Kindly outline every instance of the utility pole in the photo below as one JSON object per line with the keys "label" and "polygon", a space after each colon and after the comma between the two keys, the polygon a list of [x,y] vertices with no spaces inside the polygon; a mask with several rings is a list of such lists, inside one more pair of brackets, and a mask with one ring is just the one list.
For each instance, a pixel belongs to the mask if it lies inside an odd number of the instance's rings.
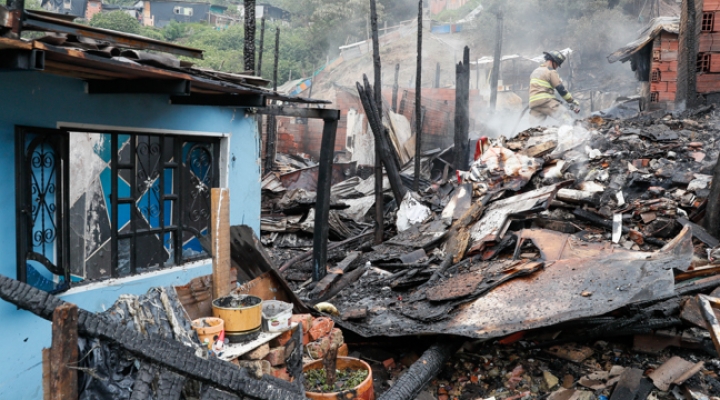
{"label": "utility pole", "polygon": [[260,39],[258,57],[257,67],[256,74],[258,76],[262,76],[262,64],[264,48],[265,23],[266,21],[264,15],[261,20],[261,26]]}
{"label": "utility pole", "polygon": [[491,85],[490,108],[492,110],[496,109],[497,101],[497,93],[499,80],[500,66],[502,55],[502,47],[503,35],[504,19],[503,12],[499,11],[497,15],[497,24],[496,43],[493,66],[491,74]]}
{"label": "utility pole", "polygon": [[422,56],[422,40],[423,18],[423,0],[418,0],[418,21],[417,44],[417,60],[416,83],[415,115],[416,129],[415,157],[414,174],[414,181],[413,188],[415,192],[419,192],[419,186],[421,162],[422,138],[422,123],[421,88]]}
{"label": "utility pole", "polygon": [[244,0],[245,24],[244,29],[245,33],[244,46],[244,69],[254,74],[255,66],[255,38],[256,22],[255,18],[256,0]]}

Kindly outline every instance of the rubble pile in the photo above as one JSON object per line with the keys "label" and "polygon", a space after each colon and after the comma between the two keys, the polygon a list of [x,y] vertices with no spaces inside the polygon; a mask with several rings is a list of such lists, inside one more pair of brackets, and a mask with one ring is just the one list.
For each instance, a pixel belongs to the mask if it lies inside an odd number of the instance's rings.
{"label": "rubble pile", "polygon": [[[716,139],[720,133],[720,121],[711,108],[623,120],[605,120],[597,116],[568,127],[528,129],[514,137],[478,141],[471,170],[451,172],[446,150],[424,157],[424,185],[418,193],[409,191],[398,205],[384,181],[386,202],[384,242],[373,242],[374,180],[351,176],[332,185],[331,238],[326,276],[320,282],[312,282],[311,237],[312,211],[314,193],[287,189],[269,174],[263,185],[265,199],[275,199],[276,208],[263,223],[263,243],[297,295],[309,304],[328,301],[338,309],[335,324],[365,337],[402,337],[420,334],[439,334],[486,340],[502,338],[519,331],[527,335],[523,345],[535,348],[528,357],[557,344],[583,340],[591,345],[614,338],[646,335],[679,346],[692,342],[695,350],[708,359],[718,356],[702,311],[700,296],[720,286],[720,265],[716,265],[718,240],[701,227],[709,196],[713,170],[720,154]],[[555,385],[543,389],[584,390],[580,372],[599,375],[587,380],[606,380],[602,390],[589,388],[593,396],[609,395],[618,379],[630,366],[637,379],[650,379],[652,370],[661,366],[615,361],[597,357],[599,367],[575,371],[573,384]],[[534,367],[525,364],[513,379],[527,383],[529,394],[518,397],[485,388],[481,395],[500,398],[536,398],[538,392],[522,377]],[[708,393],[715,381],[688,379],[660,392],[678,389]],[[562,381],[568,369],[537,364]],[[696,370],[715,379],[709,364]],[[513,372],[515,366],[491,378],[496,381]],[[586,398],[569,392],[557,398]],[[286,226],[269,223],[286,217]],[[539,334],[552,335],[550,339],[536,339]],[[303,211],[291,218],[293,208]]]}

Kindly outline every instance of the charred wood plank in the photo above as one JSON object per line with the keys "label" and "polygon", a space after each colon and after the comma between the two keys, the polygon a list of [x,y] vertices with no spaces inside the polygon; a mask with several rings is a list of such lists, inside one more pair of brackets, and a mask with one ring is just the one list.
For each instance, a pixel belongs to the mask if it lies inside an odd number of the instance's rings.
{"label": "charred wood plank", "polygon": [[309,299],[318,298],[324,296],[332,287],[345,273],[362,254],[359,252],[352,252],[323,278],[315,286],[309,295]]}
{"label": "charred wood plank", "polygon": [[[218,359],[203,359],[195,356],[195,349],[185,346],[179,342],[171,341],[155,336],[144,335],[130,328],[101,319],[98,315],[79,309],[77,321],[79,335],[105,340],[119,345],[142,361],[154,363],[173,372],[229,392],[252,399],[280,400],[287,399],[304,399],[304,395],[291,384],[273,377],[265,376],[260,380],[253,379],[245,369],[238,368]],[[0,298],[33,313],[46,320],[52,320],[53,312],[57,307],[66,303],[57,297],[26,284],[0,275]]]}
{"label": "charred wood plank", "polygon": [[200,400],[241,400],[238,396],[222,391],[212,388],[208,388],[201,394]]}
{"label": "charred wood plank", "polygon": [[325,119],[324,124],[321,145],[321,150],[319,164],[317,191],[317,199],[315,213],[313,257],[313,281],[317,282],[324,278],[327,273],[327,255],[329,226],[328,222],[330,209],[330,196],[335,140],[337,131],[338,121],[334,119]]}
{"label": "charred wood plank", "polygon": [[133,385],[132,392],[130,400],[143,400],[152,398],[154,392],[152,386],[158,373],[158,368],[152,363],[145,362],[141,364]]}
{"label": "charred wood plank", "polygon": [[[384,230],[384,217],[383,213],[384,207],[384,201],[382,185],[383,180],[383,176],[381,156],[381,145],[377,137],[375,140],[375,169],[374,173],[375,179],[375,240],[376,244],[382,243]],[[370,20],[372,35],[373,59],[373,63],[375,90],[373,94],[375,104],[377,104],[379,109],[382,110],[381,61],[379,51],[379,39],[377,21],[376,0],[370,0],[370,11],[371,13]],[[365,113],[369,116],[367,109]]]}
{"label": "charred wood plank", "polygon": [[166,399],[170,400],[175,399],[179,399],[186,381],[185,377],[169,370],[163,369],[160,374],[158,382],[158,397],[162,399]]}
{"label": "charred wood plank", "polygon": [[422,39],[423,17],[423,0],[419,0],[418,5],[419,10],[418,13],[417,51],[416,81],[415,100],[415,117],[416,123],[415,154],[414,177],[413,190],[419,193],[420,171],[422,148],[422,117],[421,100],[422,82],[421,78],[422,74]]}
{"label": "charred wood plank", "polygon": [[52,314],[52,345],[49,352],[50,372],[51,376],[50,387],[50,400],[61,400],[65,399],[72,400],[78,398],[78,382],[76,365],[78,361],[78,307],[70,303],[65,303],[58,306]]}
{"label": "charred wood plank", "polygon": [[454,165],[457,170],[467,170],[469,167],[469,107],[469,48],[465,46],[463,56],[463,61],[457,64],[456,69],[456,96],[454,146],[455,156]]}
{"label": "charred wood plank", "polygon": [[416,398],[417,396],[430,381],[435,378],[440,371],[447,360],[461,347],[457,341],[449,340],[445,340],[440,343],[435,344],[425,351],[418,361],[413,364],[406,373],[402,375],[394,385],[386,392],[377,400],[411,400]]}

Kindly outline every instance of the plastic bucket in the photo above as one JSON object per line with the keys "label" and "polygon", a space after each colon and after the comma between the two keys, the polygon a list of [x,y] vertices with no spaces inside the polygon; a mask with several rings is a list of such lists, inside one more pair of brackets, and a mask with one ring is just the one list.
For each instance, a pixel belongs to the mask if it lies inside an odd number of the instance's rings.
{"label": "plastic bucket", "polygon": [[263,331],[268,332],[278,332],[287,330],[291,328],[291,323],[293,304],[274,300],[268,300],[263,302],[262,307],[262,323]]}
{"label": "plastic bucket", "polygon": [[207,317],[205,318],[200,318],[192,321],[192,325],[193,329],[197,332],[200,342],[203,344],[206,338],[211,344],[214,340],[214,337],[220,335],[224,328],[224,322],[221,318]]}

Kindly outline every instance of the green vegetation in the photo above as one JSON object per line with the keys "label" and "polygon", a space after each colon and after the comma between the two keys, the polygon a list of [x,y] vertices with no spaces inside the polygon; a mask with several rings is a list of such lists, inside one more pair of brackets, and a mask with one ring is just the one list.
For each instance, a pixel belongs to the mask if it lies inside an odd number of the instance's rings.
{"label": "green vegetation", "polygon": [[138,20],[123,11],[111,11],[111,12],[95,14],[90,21],[90,26],[106,29],[110,29],[133,34],[139,34],[141,26]]}
{"label": "green vegetation", "polygon": [[306,391],[317,393],[330,393],[353,389],[357,387],[368,377],[368,370],[356,370],[348,369],[336,370],[336,380],[332,386],[326,380],[326,371],[322,369],[304,371],[304,384]]}
{"label": "green vegetation", "polygon": [[479,6],[482,2],[482,0],[471,0],[461,7],[455,10],[445,10],[432,18],[435,20],[445,22],[454,22],[463,19],[466,15]]}

